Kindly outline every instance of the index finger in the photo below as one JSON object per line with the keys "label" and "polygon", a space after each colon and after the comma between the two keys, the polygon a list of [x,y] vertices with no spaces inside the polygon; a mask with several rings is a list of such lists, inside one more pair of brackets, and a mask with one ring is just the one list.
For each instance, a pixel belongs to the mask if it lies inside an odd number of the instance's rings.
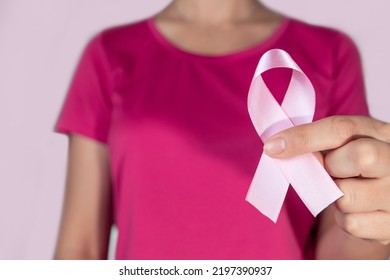
{"label": "index finger", "polygon": [[365,116],[332,116],[312,123],[296,126],[280,132],[269,138],[265,144],[264,149],[265,153],[270,156],[276,158],[283,158],[295,156],[302,154],[328,150],[337,148],[344,145],[352,140],[363,137],[370,137],[382,141],[390,143],[390,124]]}

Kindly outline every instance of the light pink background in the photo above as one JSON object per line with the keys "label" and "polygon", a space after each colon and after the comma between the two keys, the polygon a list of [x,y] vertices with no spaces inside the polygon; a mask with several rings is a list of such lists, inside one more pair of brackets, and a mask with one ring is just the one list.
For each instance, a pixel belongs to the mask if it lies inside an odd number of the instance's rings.
{"label": "light pink background", "polygon": [[[0,0],[0,126],[1,130],[0,147],[0,259],[48,259],[52,257],[59,222],[64,184],[67,142],[65,137],[51,132],[80,52],[91,35],[105,27],[136,20],[153,14],[167,4],[169,0],[138,1],[130,0]],[[359,1],[353,0],[332,0],[322,1],[300,0],[291,1],[275,0],[266,0],[265,3],[286,14],[306,20],[310,22],[339,28],[352,36],[361,50],[366,78],[368,98],[372,115],[383,120],[390,121],[390,71],[388,67],[390,63],[390,34],[387,28],[390,24],[388,13],[390,6],[386,0]]]}

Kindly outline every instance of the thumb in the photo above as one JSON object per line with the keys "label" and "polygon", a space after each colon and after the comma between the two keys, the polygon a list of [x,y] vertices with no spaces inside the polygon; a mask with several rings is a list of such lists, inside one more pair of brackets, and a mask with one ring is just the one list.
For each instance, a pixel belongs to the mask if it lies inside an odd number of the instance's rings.
{"label": "thumb", "polygon": [[333,116],[311,123],[293,127],[280,132],[274,135],[267,140],[264,146],[264,151],[268,156],[276,158],[283,158],[295,156],[302,154],[334,149],[344,145],[352,140],[362,137],[371,137],[386,142],[390,142],[390,124],[363,116]]}

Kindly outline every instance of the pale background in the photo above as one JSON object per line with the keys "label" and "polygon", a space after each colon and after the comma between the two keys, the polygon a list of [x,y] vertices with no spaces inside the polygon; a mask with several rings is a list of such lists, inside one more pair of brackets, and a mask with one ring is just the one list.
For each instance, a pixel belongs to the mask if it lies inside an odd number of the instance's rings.
{"label": "pale background", "polygon": [[[0,259],[51,259],[58,229],[63,194],[67,143],[66,137],[54,134],[52,129],[61,105],[78,57],[87,40],[94,34],[103,28],[114,25],[129,22],[152,15],[167,4],[169,0],[29,0],[0,0],[0,126],[1,130],[0,145]],[[390,3],[386,0],[328,0],[324,1],[304,0],[287,1],[277,0],[266,0],[265,3],[286,14],[314,23],[338,28],[348,33],[354,39],[361,51],[365,71],[369,105],[372,115],[383,120],[390,121],[390,69],[390,38],[388,28],[390,24]]]}

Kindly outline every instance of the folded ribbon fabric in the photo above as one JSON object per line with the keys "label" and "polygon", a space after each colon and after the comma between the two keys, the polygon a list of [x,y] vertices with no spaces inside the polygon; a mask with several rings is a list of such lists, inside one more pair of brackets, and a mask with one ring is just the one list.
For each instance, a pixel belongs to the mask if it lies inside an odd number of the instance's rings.
{"label": "folded ribbon fabric", "polygon": [[[310,81],[300,68],[293,60],[287,52],[279,49],[274,49],[265,53],[260,60],[250,87],[248,97],[248,106],[249,114],[256,130],[263,142],[275,133],[297,125],[312,122],[315,108],[315,91]],[[307,154],[287,159],[273,159],[263,153],[261,157],[255,174],[245,199],[275,223],[277,220],[290,183],[314,217],[337,199],[341,197],[342,193],[320,163],[313,154]],[[292,69],[292,76],[281,107],[277,102],[266,85],[261,75],[266,71],[275,68],[287,68]]]}

